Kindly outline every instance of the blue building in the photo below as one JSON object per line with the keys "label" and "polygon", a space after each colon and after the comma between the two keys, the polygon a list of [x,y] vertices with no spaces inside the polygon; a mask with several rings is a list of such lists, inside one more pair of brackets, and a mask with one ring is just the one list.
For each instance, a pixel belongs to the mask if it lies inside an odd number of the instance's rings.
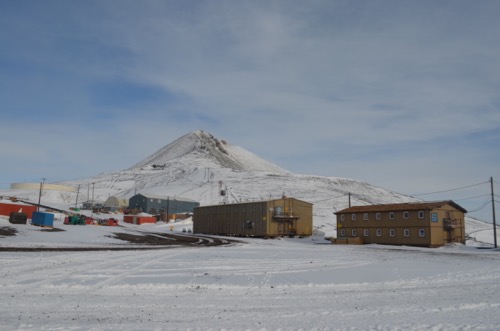
{"label": "blue building", "polygon": [[170,215],[178,213],[192,213],[195,207],[199,207],[200,203],[196,201],[187,199],[182,199],[175,197],[163,196],[159,196],[147,194],[137,194],[129,199],[129,209],[137,209],[150,214],[166,214]]}

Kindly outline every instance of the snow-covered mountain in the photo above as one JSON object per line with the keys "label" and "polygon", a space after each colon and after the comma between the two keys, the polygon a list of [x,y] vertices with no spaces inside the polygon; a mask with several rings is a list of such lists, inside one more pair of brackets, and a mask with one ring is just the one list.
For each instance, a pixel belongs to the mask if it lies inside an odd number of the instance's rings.
{"label": "snow-covered mountain", "polygon": [[[137,193],[142,193],[192,199],[198,201],[203,205],[216,204],[224,202],[254,201],[280,197],[284,195],[313,203],[314,222],[315,226],[333,229],[335,225],[335,211],[348,207],[348,196],[350,192],[352,205],[361,205],[377,203],[390,203],[416,201],[416,199],[359,181],[351,179],[295,174],[275,165],[240,147],[233,145],[206,132],[200,130],[185,135],[162,148],[144,160],[127,169],[110,173],[104,173],[92,178],[61,183],[75,187],[79,186],[78,201],[92,200],[104,202],[110,196],[128,198]],[[43,200],[45,204],[57,206],[75,206],[77,194],[70,192],[44,191]],[[12,191],[13,195],[29,198],[35,202],[38,198],[38,192]],[[221,187],[230,193],[222,198],[219,194]]]}
{"label": "snow-covered mountain", "polygon": [[206,167],[227,168],[237,171],[262,171],[278,173],[287,173],[287,171],[271,163],[260,158],[256,155],[240,147],[228,143],[224,140],[219,139],[204,131],[199,130],[183,136],[162,148],[144,160],[130,168],[129,170],[140,169],[161,169],[172,163],[177,163],[185,161],[195,164],[200,164]]}

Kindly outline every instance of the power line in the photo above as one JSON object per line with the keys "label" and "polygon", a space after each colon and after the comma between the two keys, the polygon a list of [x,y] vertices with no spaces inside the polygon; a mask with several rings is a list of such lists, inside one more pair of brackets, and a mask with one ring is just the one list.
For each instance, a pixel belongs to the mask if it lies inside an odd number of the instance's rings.
{"label": "power line", "polygon": [[469,211],[468,212],[468,213],[472,213],[477,212],[483,209],[491,203],[491,200],[488,199],[488,200],[484,202],[481,206],[473,210]]}
{"label": "power line", "polygon": [[321,200],[314,202],[317,203],[330,200],[336,199],[342,197],[346,196],[350,193],[346,193],[344,194],[343,194],[339,196],[334,197]]}
{"label": "power line", "polygon": [[448,192],[455,191],[472,187],[490,183],[490,181],[485,181],[487,182],[483,182],[470,185],[452,189],[445,190],[432,192],[419,194],[413,194],[410,196],[419,196],[435,194],[439,193],[443,193]]}
{"label": "power line", "polygon": [[485,194],[481,195],[467,198],[459,199],[454,199],[454,201],[462,201],[474,199],[484,197],[488,196],[487,197],[491,196],[489,195],[491,194]]}

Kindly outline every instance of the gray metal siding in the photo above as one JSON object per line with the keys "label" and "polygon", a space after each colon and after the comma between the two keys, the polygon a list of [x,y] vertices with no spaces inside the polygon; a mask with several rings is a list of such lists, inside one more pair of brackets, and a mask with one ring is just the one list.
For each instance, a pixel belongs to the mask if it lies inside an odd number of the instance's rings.
{"label": "gray metal siding", "polygon": [[296,213],[301,214],[300,220],[293,223],[296,224],[296,233],[299,235],[310,235],[312,231],[312,205],[308,203],[297,200],[291,200],[287,198],[286,208],[284,208],[285,203],[281,200],[241,203],[226,205],[216,205],[199,207],[194,209],[193,228],[193,232],[198,233],[228,235],[261,236],[259,237],[279,235],[283,233],[279,227],[281,223],[273,219],[273,211],[275,206],[283,206],[283,210],[291,210],[292,205]]}
{"label": "gray metal siding", "polygon": [[162,199],[146,197],[139,194],[130,198],[129,207],[132,208],[136,208],[140,209],[145,212],[149,212],[154,209],[156,213],[165,212],[172,214],[186,212],[193,212],[195,207],[200,206],[199,202],[185,201],[173,199]]}

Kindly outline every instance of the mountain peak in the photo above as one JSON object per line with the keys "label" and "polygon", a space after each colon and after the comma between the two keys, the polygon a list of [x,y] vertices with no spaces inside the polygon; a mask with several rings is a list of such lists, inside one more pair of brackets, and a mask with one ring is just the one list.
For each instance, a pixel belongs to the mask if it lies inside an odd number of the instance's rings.
{"label": "mountain peak", "polygon": [[196,130],[177,139],[159,150],[141,162],[130,168],[133,169],[151,167],[164,167],[169,163],[187,161],[192,163],[231,169],[237,171],[260,171],[276,173],[288,172],[280,167],[262,159],[256,155],[238,146],[233,145],[224,140],[220,139],[205,131],[201,130]]}

